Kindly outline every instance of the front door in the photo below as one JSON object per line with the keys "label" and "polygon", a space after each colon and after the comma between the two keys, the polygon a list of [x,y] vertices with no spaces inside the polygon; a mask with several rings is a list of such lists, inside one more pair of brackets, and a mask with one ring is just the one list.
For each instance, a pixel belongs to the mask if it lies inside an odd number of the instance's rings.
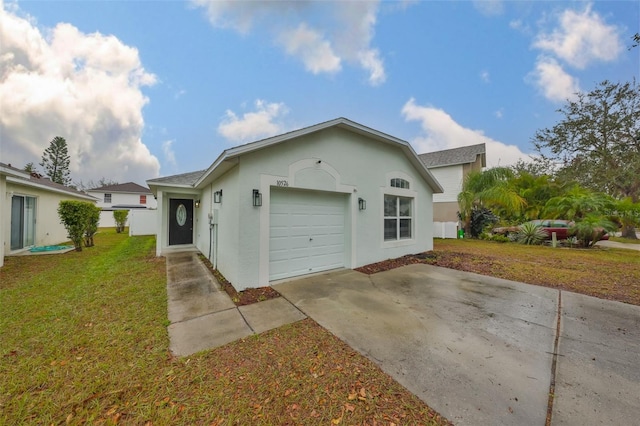
{"label": "front door", "polygon": [[170,199],[169,220],[169,245],[193,244],[193,199]]}

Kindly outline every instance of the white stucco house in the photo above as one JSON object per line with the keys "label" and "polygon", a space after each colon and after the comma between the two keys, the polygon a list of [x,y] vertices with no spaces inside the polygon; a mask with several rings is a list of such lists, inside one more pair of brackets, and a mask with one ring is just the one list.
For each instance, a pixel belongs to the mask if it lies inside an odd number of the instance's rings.
{"label": "white stucco house", "polygon": [[436,238],[457,238],[457,230],[462,228],[457,215],[459,208],[457,198],[462,189],[465,176],[472,171],[481,171],[486,165],[486,152],[485,143],[422,154],[419,157],[432,174],[442,186],[444,192],[434,195],[433,220],[433,233]]}
{"label": "white stucco house", "polygon": [[6,164],[0,163],[0,239],[2,264],[5,256],[35,246],[54,245],[68,240],[67,231],[61,223],[57,211],[59,202],[63,200],[71,200],[97,202],[95,198],[71,188],[53,182],[49,179],[41,177],[36,174],[30,174]]}
{"label": "white stucco house", "polygon": [[353,268],[399,256],[431,250],[433,246],[433,193],[442,193],[442,188],[407,142],[343,118],[334,120],[226,150],[206,170],[148,180],[148,185],[158,201],[157,256],[173,249],[194,247],[204,254],[238,290],[268,285],[273,281],[342,267]]}
{"label": "white stucco house", "polygon": [[87,190],[88,194],[98,199],[97,206],[101,208],[100,221],[100,227],[115,227],[116,225],[113,215],[113,210],[126,210],[130,211],[129,218],[130,221],[132,211],[142,209],[157,209],[157,203],[152,193],[148,188],[133,182],[126,182],[128,183],[108,185],[93,189]]}

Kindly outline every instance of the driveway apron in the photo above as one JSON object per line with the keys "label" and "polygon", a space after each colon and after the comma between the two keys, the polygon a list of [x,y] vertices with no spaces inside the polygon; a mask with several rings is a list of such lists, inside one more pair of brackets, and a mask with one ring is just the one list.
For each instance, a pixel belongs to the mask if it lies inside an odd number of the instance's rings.
{"label": "driveway apron", "polygon": [[[374,360],[388,374],[457,425],[544,425],[547,415],[558,320],[560,291],[427,265],[412,265],[369,276],[353,271],[340,271],[279,284],[274,287],[301,310],[357,350]],[[567,371],[567,375],[560,373],[556,393],[558,419],[552,424],[594,424],[572,420],[577,402],[593,397],[591,391],[568,393],[567,388],[584,383],[581,371]],[[621,412],[621,419],[640,406],[632,400],[639,392],[637,376],[625,384],[624,392],[631,393],[621,409],[601,406],[600,410]],[[569,344],[560,338],[560,347],[580,353],[582,345],[578,339]],[[624,362],[631,368],[637,368],[637,342]],[[628,320],[623,327],[627,332],[640,315],[640,310],[631,309]],[[574,307],[575,298],[567,297],[572,315],[584,308]],[[568,339],[576,333],[568,320],[564,330]],[[606,372],[594,366],[603,376],[618,368],[613,361]],[[559,355],[558,367],[570,361]],[[597,382],[588,384],[597,388]]]}

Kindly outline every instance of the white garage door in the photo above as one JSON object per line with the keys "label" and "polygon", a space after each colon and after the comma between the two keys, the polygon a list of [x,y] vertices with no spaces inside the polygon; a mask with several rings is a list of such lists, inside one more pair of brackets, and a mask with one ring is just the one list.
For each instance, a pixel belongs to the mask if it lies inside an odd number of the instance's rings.
{"label": "white garage door", "polygon": [[271,193],[270,209],[269,274],[270,281],[300,275],[343,267],[345,263],[344,258],[344,223],[346,200],[346,195],[332,193],[272,188]]}

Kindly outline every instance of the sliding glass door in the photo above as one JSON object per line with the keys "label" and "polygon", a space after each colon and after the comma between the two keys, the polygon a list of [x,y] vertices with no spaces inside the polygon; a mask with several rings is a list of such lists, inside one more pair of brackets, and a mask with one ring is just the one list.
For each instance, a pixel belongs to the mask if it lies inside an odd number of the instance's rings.
{"label": "sliding glass door", "polygon": [[18,250],[35,244],[36,203],[36,198],[27,196],[13,195],[11,209],[11,241],[10,246],[11,250]]}

